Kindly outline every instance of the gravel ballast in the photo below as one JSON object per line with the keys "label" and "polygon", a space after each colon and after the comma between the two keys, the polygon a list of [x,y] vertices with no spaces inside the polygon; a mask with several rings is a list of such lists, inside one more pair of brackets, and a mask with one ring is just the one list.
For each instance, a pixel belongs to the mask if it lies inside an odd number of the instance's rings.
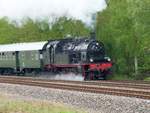
{"label": "gravel ballast", "polygon": [[37,87],[33,86],[17,85],[8,84],[0,83],[0,92],[9,94],[14,95],[18,98],[29,98],[36,99],[45,100],[53,102],[57,102],[67,104],[75,107],[80,109],[84,109],[89,113],[150,113],[150,100],[147,100],[135,98],[126,97],[109,95],[101,94],[88,93],[73,91],[64,90],[45,88]]}

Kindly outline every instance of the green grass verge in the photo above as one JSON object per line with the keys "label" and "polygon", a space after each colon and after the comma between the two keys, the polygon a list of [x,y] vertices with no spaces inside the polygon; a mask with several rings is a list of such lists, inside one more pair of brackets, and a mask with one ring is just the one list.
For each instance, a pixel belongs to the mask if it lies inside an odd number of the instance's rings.
{"label": "green grass verge", "polygon": [[143,80],[145,81],[149,81],[150,83],[150,77],[148,77]]}
{"label": "green grass verge", "polygon": [[111,76],[107,79],[114,80],[133,80],[135,79],[127,75],[116,74]]}
{"label": "green grass verge", "polygon": [[74,108],[69,108],[61,104],[52,103],[46,102],[36,101],[32,101],[18,100],[12,99],[3,95],[0,95],[0,113],[84,113],[86,112],[82,112],[78,110],[72,109]]}
{"label": "green grass verge", "polygon": [[136,77],[133,73],[133,75],[125,75],[121,74],[123,75],[119,74],[115,74],[113,75],[108,77],[108,80],[137,80],[146,81],[150,81],[150,77],[145,77],[147,76],[143,77],[145,76],[141,74],[142,75],[137,75]]}

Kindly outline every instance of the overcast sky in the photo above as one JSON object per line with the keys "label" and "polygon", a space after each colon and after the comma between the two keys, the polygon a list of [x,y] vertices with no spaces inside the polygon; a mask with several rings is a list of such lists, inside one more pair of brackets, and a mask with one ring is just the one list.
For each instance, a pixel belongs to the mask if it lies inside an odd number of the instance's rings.
{"label": "overcast sky", "polygon": [[28,17],[27,16],[33,19],[39,18],[43,19],[43,18],[47,17],[51,19],[53,17],[59,17],[65,15],[66,15],[73,18],[82,20],[82,21],[87,23],[91,23],[91,20],[92,14],[102,10],[102,9],[106,8],[105,0],[0,0],[0,17],[2,17],[6,16],[14,20],[20,20],[24,17]]}

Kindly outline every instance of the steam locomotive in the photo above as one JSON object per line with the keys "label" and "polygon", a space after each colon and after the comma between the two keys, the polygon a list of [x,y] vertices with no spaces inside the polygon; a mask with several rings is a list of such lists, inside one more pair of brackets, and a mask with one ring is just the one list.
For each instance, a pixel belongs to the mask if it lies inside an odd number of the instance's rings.
{"label": "steam locomotive", "polygon": [[46,41],[40,42],[26,43],[10,44],[4,45],[0,45],[0,73],[1,75],[6,74],[24,74],[36,72],[37,73],[43,72],[58,73],[66,73],[70,72],[77,73],[81,73],[84,78],[84,80],[93,80],[102,78],[105,79],[110,71],[111,67],[112,67],[112,63],[110,58],[105,56],[105,51],[103,43],[91,38],[65,38],[67,39],[53,40]]}

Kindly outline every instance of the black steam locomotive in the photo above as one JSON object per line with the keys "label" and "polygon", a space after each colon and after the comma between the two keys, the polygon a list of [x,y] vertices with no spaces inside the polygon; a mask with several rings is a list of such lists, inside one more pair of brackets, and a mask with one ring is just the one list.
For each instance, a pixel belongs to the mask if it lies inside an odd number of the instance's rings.
{"label": "black steam locomotive", "polygon": [[105,56],[104,44],[94,39],[88,38],[67,38],[65,39],[55,40],[51,40],[43,42],[26,43],[12,44],[4,45],[0,45],[0,74],[23,74],[35,72],[42,72],[63,73],[73,72],[76,73],[81,73],[85,80],[93,80],[102,78],[105,79],[109,72],[112,66],[112,63],[110,58]]}

